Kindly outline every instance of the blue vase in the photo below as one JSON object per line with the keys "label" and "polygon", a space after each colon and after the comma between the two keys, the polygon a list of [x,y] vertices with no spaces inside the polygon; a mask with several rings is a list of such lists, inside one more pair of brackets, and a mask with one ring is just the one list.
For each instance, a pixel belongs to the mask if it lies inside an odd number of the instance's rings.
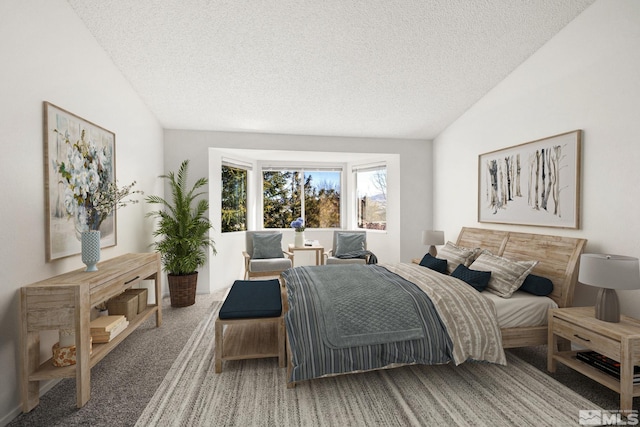
{"label": "blue vase", "polygon": [[96,265],[100,259],[100,230],[92,230],[90,231],[85,231],[81,233],[81,254],[82,262],[87,266],[85,271],[97,271],[98,269]]}

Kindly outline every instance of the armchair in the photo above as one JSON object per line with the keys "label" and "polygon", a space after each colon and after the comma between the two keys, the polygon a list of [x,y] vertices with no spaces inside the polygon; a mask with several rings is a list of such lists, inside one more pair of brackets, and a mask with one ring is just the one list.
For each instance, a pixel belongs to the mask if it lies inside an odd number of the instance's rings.
{"label": "armchair", "polygon": [[339,258],[339,255],[350,252],[367,250],[366,235],[366,231],[362,230],[348,231],[341,231],[335,230],[333,237],[333,245],[331,249],[325,253],[325,264],[351,264],[355,263],[364,264],[368,263],[369,254],[364,258]]}
{"label": "armchair", "polygon": [[246,238],[246,249],[243,253],[245,269],[244,279],[249,280],[254,277],[278,276],[293,265],[293,253],[282,250],[281,242],[282,234],[278,231],[247,231],[245,236]]}

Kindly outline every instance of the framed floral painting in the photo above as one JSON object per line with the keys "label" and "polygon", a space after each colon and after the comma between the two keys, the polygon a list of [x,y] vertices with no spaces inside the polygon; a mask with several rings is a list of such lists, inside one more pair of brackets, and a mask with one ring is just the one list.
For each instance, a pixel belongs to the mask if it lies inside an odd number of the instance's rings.
{"label": "framed floral painting", "polygon": [[581,130],[573,131],[514,146],[479,155],[478,164],[478,221],[482,222],[542,226],[576,229],[580,227],[580,176],[581,154]]}
{"label": "framed floral painting", "polygon": [[100,229],[101,247],[116,246],[116,223],[115,210],[99,220],[92,218],[90,213],[95,211],[86,208],[96,201],[90,199],[115,184],[115,134],[99,126],[48,102],[44,102],[44,136],[46,216],[46,259],[49,261],[77,254],[81,252],[80,233],[89,229],[92,223],[98,224],[95,228]]}

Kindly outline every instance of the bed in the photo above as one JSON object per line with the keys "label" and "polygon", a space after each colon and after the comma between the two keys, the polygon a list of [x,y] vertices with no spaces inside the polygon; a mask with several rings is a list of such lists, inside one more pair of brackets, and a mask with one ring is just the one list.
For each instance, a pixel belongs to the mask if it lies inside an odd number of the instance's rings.
{"label": "bed", "polygon": [[[575,285],[577,283],[579,259],[586,243],[586,239],[537,234],[484,229],[463,227],[455,244],[466,247],[479,247],[509,259],[518,260],[527,260],[534,259],[539,261],[531,273],[548,278],[554,283],[554,291],[548,296],[560,307],[570,307],[572,304]],[[504,348],[526,347],[547,344],[547,327],[543,326],[533,327],[507,328],[502,329],[502,339]]]}
{"label": "bed", "polygon": [[[547,325],[519,327],[499,327],[494,304],[462,281],[411,263],[399,263],[394,265],[366,266],[299,267],[286,271],[283,276],[287,291],[284,303],[286,324],[288,365],[288,387],[293,387],[298,382],[320,377],[414,364],[462,363],[469,360],[480,360],[500,364],[506,364],[503,349],[546,344]],[[496,255],[515,261],[538,260],[531,273],[548,278],[553,282],[553,291],[548,297],[559,307],[571,306],[578,270],[579,257],[587,240],[577,238],[463,227],[455,244],[460,247],[485,249]],[[369,315],[362,330],[345,332],[345,324],[356,323],[361,312]],[[514,302],[527,305],[527,299],[514,298]],[[350,318],[349,322],[340,321],[345,316]]]}

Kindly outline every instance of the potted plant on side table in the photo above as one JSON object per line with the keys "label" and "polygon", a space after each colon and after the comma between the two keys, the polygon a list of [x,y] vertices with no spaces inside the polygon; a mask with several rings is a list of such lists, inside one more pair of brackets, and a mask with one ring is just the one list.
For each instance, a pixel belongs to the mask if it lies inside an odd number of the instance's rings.
{"label": "potted plant on side table", "polygon": [[168,279],[171,302],[172,307],[186,307],[194,304],[197,285],[198,274],[197,269],[205,264],[207,259],[207,249],[211,248],[214,255],[216,254],[215,243],[208,235],[212,225],[205,214],[209,207],[208,199],[195,200],[204,193],[195,191],[207,184],[207,178],[199,178],[189,190],[187,186],[188,160],[184,160],[180,166],[177,175],[173,172],[159,176],[169,181],[172,200],[168,201],[158,196],[147,196],[146,201],[151,204],[161,205],[161,209],[148,213],[147,216],[158,219],[157,227],[154,233],[154,237],[160,237],[152,244],[160,254],[164,267],[168,274]]}

